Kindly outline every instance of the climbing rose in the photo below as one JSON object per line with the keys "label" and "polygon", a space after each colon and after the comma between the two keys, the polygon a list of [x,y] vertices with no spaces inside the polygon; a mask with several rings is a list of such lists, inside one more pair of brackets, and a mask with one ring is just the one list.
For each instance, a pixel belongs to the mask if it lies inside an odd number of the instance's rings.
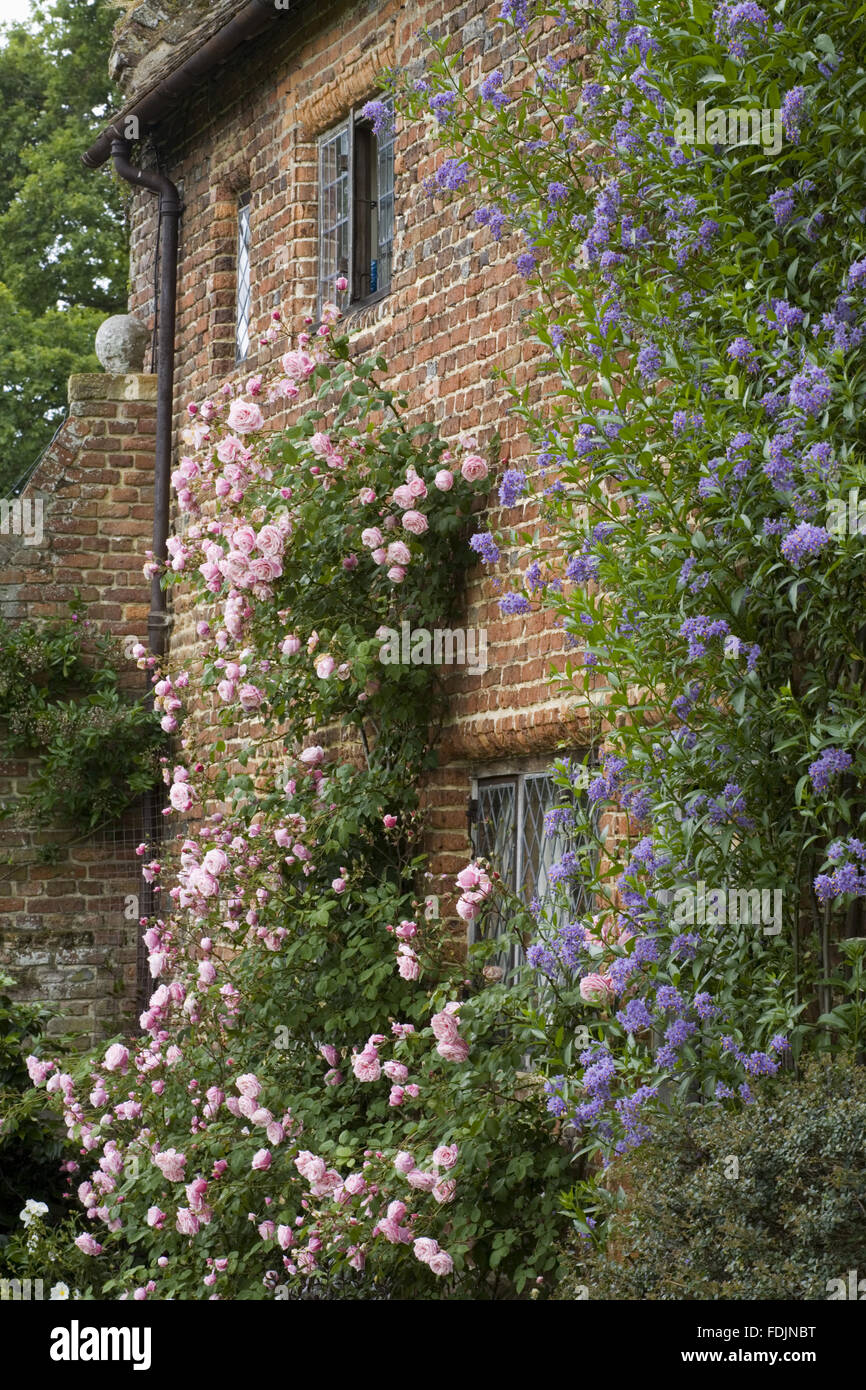
{"label": "climbing rose", "polygon": [[262,412],[258,405],[241,400],[234,400],[229,410],[227,421],[229,428],[240,434],[260,430],[264,422]]}

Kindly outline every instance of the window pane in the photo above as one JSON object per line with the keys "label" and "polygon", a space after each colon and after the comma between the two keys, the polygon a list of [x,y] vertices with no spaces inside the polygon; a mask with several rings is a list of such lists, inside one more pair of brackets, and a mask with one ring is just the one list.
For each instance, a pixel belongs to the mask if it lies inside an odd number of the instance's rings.
{"label": "window pane", "polygon": [[[501,875],[507,887],[518,894],[528,908],[538,905],[547,909],[548,920],[563,925],[591,908],[590,895],[577,879],[566,879],[567,897],[565,902],[558,900],[550,881],[550,870],[575,843],[558,816],[548,823],[547,817],[563,797],[551,774],[541,773],[480,781],[478,785],[478,825],[475,841],[477,854],[490,860]],[[484,937],[496,937],[508,929],[508,918],[501,912],[488,914],[484,921]],[[525,957],[519,945],[513,945],[508,952],[503,951],[495,960],[510,975]],[[472,940],[480,939],[473,929]]]}
{"label": "window pane", "polygon": [[376,141],[377,149],[377,255],[376,276],[377,288],[382,291],[390,286],[392,270],[394,224],[394,112],[393,99],[389,98],[385,103],[389,113],[387,124]]}
{"label": "window pane", "polygon": [[[479,857],[488,859],[500,874],[506,887],[514,891],[517,877],[517,838],[518,782],[516,778],[478,783],[478,816],[476,842],[476,851]],[[472,923],[471,940],[497,938],[507,929],[508,919],[502,909],[486,913],[480,931],[476,923]],[[498,954],[492,961],[508,974],[516,963],[516,950],[512,949]]]}
{"label": "window pane", "polygon": [[344,123],[340,128],[324,137],[319,146],[319,273],[318,299],[319,313],[325,301],[345,303],[345,296],[337,296],[335,281],[338,275],[349,275],[350,223],[349,154],[350,150],[350,133],[348,123]]}
{"label": "window pane", "polygon": [[246,194],[240,199],[238,207],[238,231],[236,287],[236,361],[245,358],[249,350],[250,340],[251,281],[250,272],[250,195]]}

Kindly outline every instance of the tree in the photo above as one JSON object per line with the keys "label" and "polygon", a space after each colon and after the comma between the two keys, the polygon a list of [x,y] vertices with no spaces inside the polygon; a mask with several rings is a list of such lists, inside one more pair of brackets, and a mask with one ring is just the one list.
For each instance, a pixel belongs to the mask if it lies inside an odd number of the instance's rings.
{"label": "tree", "polygon": [[5,26],[0,51],[0,100],[4,116],[0,133],[0,492],[6,491],[36,460],[62,417],[69,372],[97,369],[92,338],[104,316],[125,309],[127,262],[123,191],[115,181],[86,171],[79,158],[115,102],[106,67],[114,11],[104,0],[55,0],[42,8],[34,7],[30,22]]}

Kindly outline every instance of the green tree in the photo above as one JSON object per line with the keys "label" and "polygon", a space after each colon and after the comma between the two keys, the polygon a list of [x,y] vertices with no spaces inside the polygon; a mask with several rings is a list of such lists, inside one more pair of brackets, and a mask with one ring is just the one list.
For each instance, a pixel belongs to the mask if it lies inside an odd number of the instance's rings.
{"label": "green tree", "polygon": [[114,100],[106,64],[114,13],[106,0],[56,0],[42,7],[34,6],[30,21],[4,26],[0,32],[0,318],[0,492],[4,491],[35,462],[62,417],[69,372],[97,369],[92,337],[103,318],[126,307],[127,259],[123,191],[114,179],[93,174],[80,164],[80,155],[101,127]]}

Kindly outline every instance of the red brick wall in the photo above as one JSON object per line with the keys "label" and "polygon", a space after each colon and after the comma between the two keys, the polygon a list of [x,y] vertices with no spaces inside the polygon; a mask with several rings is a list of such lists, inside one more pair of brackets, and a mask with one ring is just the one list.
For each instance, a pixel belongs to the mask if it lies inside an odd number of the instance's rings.
{"label": "red brick wall", "polygon": [[[375,73],[385,65],[413,69],[425,51],[418,30],[448,31],[464,51],[475,80],[509,60],[494,22],[500,0],[472,0],[465,4],[419,0],[412,3],[322,3],[303,7],[245,48],[192,93],[184,108],[155,134],[162,168],[181,186],[185,208],[181,228],[178,334],[178,425],[185,402],[212,392],[233,369],[234,243],[237,195],[251,189],[253,326],[261,329],[276,306],[294,330],[314,303],[316,283],[316,137],[343,117],[350,105],[375,94]],[[356,313],[365,348],[374,344],[386,355],[415,416],[435,419],[448,440],[471,429],[483,447],[497,429],[509,458],[526,466],[528,444],[506,409],[506,393],[490,377],[495,365],[526,381],[533,353],[520,328],[532,299],[513,267],[516,247],[492,242],[460,203],[449,208],[424,196],[420,182],[438,163],[423,125],[399,125],[396,149],[396,233],[392,290],[382,301]],[[501,618],[492,581],[479,567],[471,571],[458,624],[488,628],[488,670],[484,675],[452,674],[450,714],[442,746],[443,769],[430,781],[429,798],[434,873],[458,869],[467,854],[466,810],[471,774],[489,760],[580,747],[584,736],[545,680],[551,666],[563,666],[563,636],[543,617]],[[132,214],[132,312],[152,316],[154,200],[137,194]],[[185,654],[189,629],[182,593],[175,590],[174,655]],[[274,353],[255,339],[243,374],[262,369]],[[491,494],[491,524],[498,522],[495,489]]]}
{"label": "red brick wall", "polygon": [[[149,595],[141,567],[152,529],[153,457],[156,381],[151,375],[87,375],[70,379],[70,415],[22,494],[43,504],[43,539],[40,545],[26,545],[19,535],[0,535],[0,614],[11,620],[68,616],[76,590],[98,630],[121,638],[144,635]],[[125,820],[83,840],[72,826],[35,830],[25,824],[0,823],[0,968],[15,976],[20,997],[48,999],[57,1013],[50,1030],[79,1034],[82,1043],[123,1026],[135,1012],[137,929],[134,899],[140,890],[140,863],[130,851],[141,838],[140,815],[132,810]],[[0,799],[14,801],[34,772],[33,758],[0,765]],[[129,662],[129,688],[142,689],[142,674]],[[55,862],[43,862],[47,846],[54,846]]]}

